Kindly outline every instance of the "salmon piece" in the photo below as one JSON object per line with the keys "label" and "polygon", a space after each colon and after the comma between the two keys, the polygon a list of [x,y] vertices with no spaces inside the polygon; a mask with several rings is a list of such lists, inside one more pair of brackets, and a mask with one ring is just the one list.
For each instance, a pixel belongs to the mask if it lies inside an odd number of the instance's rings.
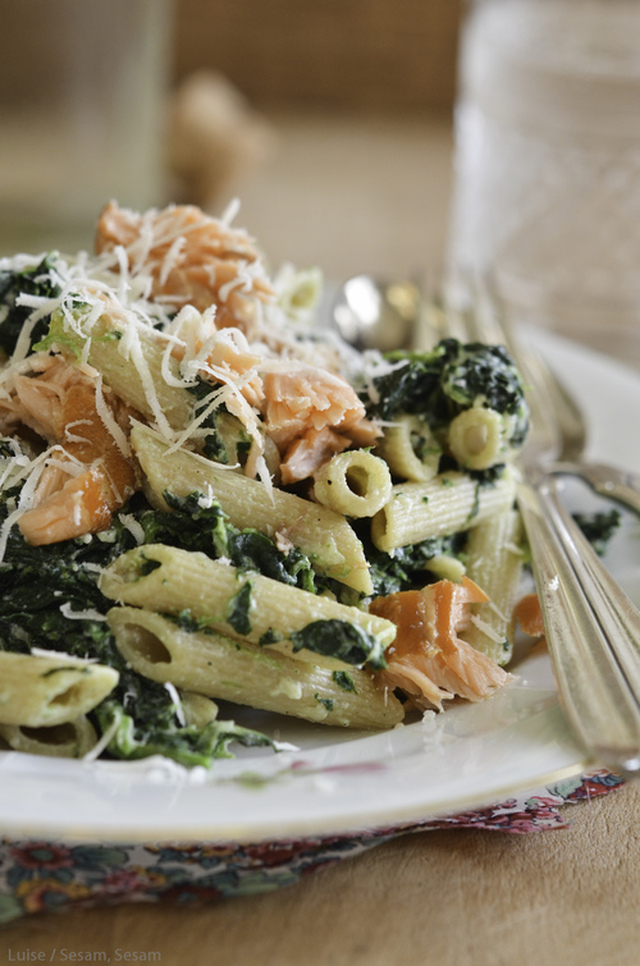
{"label": "salmon piece", "polygon": [[32,501],[34,506],[38,506],[55,493],[63,488],[69,480],[75,466],[73,462],[69,461],[62,447],[60,447],[60,463],[53,463],[56,453],[56,447],[51,453],[51,461],[47,462],[34,491]]}
{"label": "salmon piece", "polygon": [[0,396],[0,434],[4,436],[13,436],[22,422],[22,411],[20,406],[14,396],[8,395],[6,396]]}
{"label": "salmon piece", "polygon": [[364,405],[348,382],[340,376],[323,369],[305,366],[291,371],[266,373],[264,379],[266,430],[278,446],[286,446],[308,429],[320,430],[327,425],[339,430],[347,429],[363,419],[365,415]]}
{"label": "salmon piece", "polygon": [[351,441],[346,437],[325,426],[319,430],[309,429],[289,446],[280,465],[281,480],[284,486],[310,477],[335,454],[343,451],[351,445]]}
{"label": "salmon piece", "polygon": [[181,304],[190,304],[203,311],[212,305],[216,305],[216,328],[238,326],[244,331],[250,330],[255,320],[256,301],[272,301],[276,296],[261,266],[259,254],[251,238],[242,230],[234,229],[207,215],[198,207],[171,205],[164,209],[141,214],[122,208],[112,202],[101,211],[96,230],[95,247],[97,254],[112,252],[119,245],[125,249],[130,272],[149,271],[152,281],[151,297]]}
{"label": "salmon piece", "polygon": [[62,430],[60,419],[62,403],[69,384],[83,378],[82,370],[64,365],[60,357],[39,355],[34,355],[30,375],[19,375],[14,378],[12,392],[5,398],[0,399],[0,423],[11,426],[13,433],[21,425],[29,427],[38,435],[52,441],[56,440]]}
{"label": "salmon piece", "polygon": [[26,540],[33,545],[45,545],[105,529],[110,525],[113,514],[122,504],[115,496],[115,491],[99,464],[77,477],[68,478],[62,487],[42,501],[39,505],[23,514],[18,521],[18,526]]}
{"label": "salmon piece", "polygon": [[306,366],[286,372],[269,372],[264,375],[264,399],[265,431],[279,448],[286,466],[283,478],[288,477],[288,482],[303,479],[317,470],[322,463],[318,462],[322,454],[322,462],[355,443],[359,446],[371,445],[380,434],[376,427],[366,418],[364,405],[348,382],[341,376],[324,369]]}
{"label": "salmon piece", "polygon": [[539,638],[544,637],[545,631],[539,599],[537,594],[533,593],[521,597],[514,610],[514,616],[524,633],[532,637]]}
{"label": "salmon piece", "polygon": [[442,711],[442,702],[457,695],[472,701],[479,701],[507,683],[513,677],[485,654],[476,650],[459,636],[470,621],[472,604],[486,602],[489,598],[474,582],[464,577],[461,583],[441,580],[418,591],[405,591],[374,599],[370,606],[370,611],[395,623],[398,629],[396,638],[386,652],[387,668],[376,675],[381,685],[404,690],[416,707],[423,710],[432,706]]}
{"label": "salmon piece", "polygon": [[[23,422],[51,443],[59,445],[60,459],[44,468],[34,494],[34,506],[20,516],[18,525],[25,538],[35,545],[52,543],[104,529],[110,524],[113,513],[123,505],[136,488],[137,480],[135,464],[123,455],[114,436],[99,414],[96,399],[96,384],[88,374],[55,356],[55,362],[38,375],[17,377],[14,384],[14,402]],[[126,421],[122,410],[118,415],[120,422]]]}

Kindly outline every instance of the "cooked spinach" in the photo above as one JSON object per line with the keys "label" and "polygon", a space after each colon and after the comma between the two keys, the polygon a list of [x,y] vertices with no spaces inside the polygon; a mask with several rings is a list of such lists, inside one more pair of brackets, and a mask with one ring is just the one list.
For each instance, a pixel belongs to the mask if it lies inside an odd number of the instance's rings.
{"label": "cooked spinach", "polygon": [[164,615],[169,619],[173,621],[182,630],[188,633],[206,633],[211,632],[212,619],[206,616],[200,617],[195,617],[190,609],[188,608],[183,610],[176,615]]}
{"label": "cooked spinach", "polygon": [[[251,447],[252,441],[240,420],[229,412],[223,402],[211,410],[201,422],[201,427],[207,430],[202,446],[203,454],[214,461],[227,465],[237,462],[244,467]],[[185,387],[195,398],[195,412],[197,416],[200,410],[208,405],[208,400],[217,387],[210,382],[198,377],[193,384]]]}
{"label": "cooked spinach", "polygon": [[443,339],[430,352],[396,351],[386,355],[387,361],[398,364],[382,375],[373,377],[373,394],[367,392],[363,397],[369,416],[388,421],[403,413],[424,415],[433,430],[445,429],[455,416],[478,402],[511,419],[509,437],[513,446],[523,443],[528,427],[528,413],[521,381],[515,365],[504,347],[479,343],[464,344],[455,339]]}
{"label": "cooked spinach", "polygon": [[622,518],[620,512],[613,507],[610,511],[603,511],[590,514],[582,513],[573,514],[575,520],[587,539],[599,555],[603,555],[606,551],[610,542],[621,523]]}
{"label": "cooked spinach", "polygon": [[262,634],[258,642],[260,646],[267,646],[279,642],[283,639],[284,635],[280,632],[271,627]]}
{"label": "cooked spinach", "polygon": [[[20,270],[0,270],[0,346],[8,355],[12,354],[33,308],[20,302],[19,296],[34,296],[47,299],[59,297],[61,289],[56,279],[56,269],[57,257],[54,252],[45,256],[36,267]],[[35,343],[47,333],[50,315],[45,315],[35,323],[30,334],[30,344]]]}
{"label": "cooked spinach", "polygon": [[334,670],[332,674],[332,678],[339,687],[346,692],[357,693],[357,690],[352,677],[347,671],[339,670]]}
{"label": "cooked spinach", "polygon": [[308,557],[295,547],[285,553],[277,548],[274,541],[267,535],[255,529],[238,530],[228,525],[228,555],[233,564],[241,570],[256,570],[267,577],[316,593],[321,582],[315,573]]}
{"label": "cooked spinach", "polygon": [[323,698],[320,694],[316,693],[314,695],[315,700],[320,704],[324,706],[327,712],[332,712],[334,708],[334,703],[333,699],[327,698]]}
{"label": "cooked spinach", "polygon": [[250,614],[252,595],[252,585],[251,581],[247,581],[242,584],[239,590],[230,601],[226,616],[226,620],[233,629],[239,634],[245,636],[249,634],[252,626],[251,621]]}
{"label": "cooked spinach", "polygon": [[359,625],[336,619],[322,619],[311,622],[299,631],[291,633],[295,653],[304,648],[320,655],[332,657],[351,665],[360,666],[366,663],[375,671],[386,667],[384,648],[379,640]]}
{"label": "cooked spinach", "polygon": [[123,703],[110,697],[101,703],[96,711],[95,716],[102,731],[115,729],[109,745],[109,752],[117,758],[136,759],[158,754],[171,758],[186,766],[210,766],[213,760],[224,757],[232,757],[229,751],[230,742],[236,741],[245,746],[273,746],[273,742],[265,734],[237,725],[232,720],[213,720],[203,728],[178,724],[176,710],[167,690],[159,684],[155,691],[147,688],[138,700],[144,701],[144,714],[140,713],[139,706],[131,699],[131,707],[136,709],[134,717],[126,712]]}
{"label": "cooked spinach", "polygon": [[201,493],[193,492],[181,498],[167,491],[162,495],[173,513],[150,513],[139,518],[145,532],[145,543],[158,542],[202,552],[213,558],[225,557],[237,568],[244,571],[254,571],[284,583],[316,593],[330,584],[313,570],[310,558],[297,548],[293,547],[285,552],[278,548],[273,538],[253,528],[238,529],[229,520],[217,501],[203,501]]}
{"label": "cooked spinach", "polygon": [[429,561],[438,556],[462,558],[467,537],[466,531],[446,536],[429,538],[419,543],[398,548],[388,553],[378,550],[371,542],[366,533],[359,533],[365,544],[365,551],[370,563],[370,575],[374,586],[373,596],[382,596],[401,591],[422,588],[425,584],[438,579],[426,569]]}
{"label": "cooked spinach", "polygon": [[473,504],[469,514],[469,522],[479,513],[481,493],[484,488],[492,487],[503,475],[505,471],[505,464],[499,463],[482,470],[466,470],[467,475],[474,479],[476,484]]}

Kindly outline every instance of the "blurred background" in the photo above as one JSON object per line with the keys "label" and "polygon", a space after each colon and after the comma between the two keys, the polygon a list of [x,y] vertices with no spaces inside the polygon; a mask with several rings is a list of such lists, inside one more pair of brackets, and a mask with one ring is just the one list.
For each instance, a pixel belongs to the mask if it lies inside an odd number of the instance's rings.
{"label": "blurred background", "polygon": [[335,282],[360,272],[425,281],[441,277],[445,266],[494,274],[517,318],[560,330],[600,350],[640,360],[640,0],[197,0],[0,0],[3,29],[0,63],[0,252],[90,249],[98,211],[109,199],[138,210],[171,202],[191,203],[219,216],[236,197],[242,203],[235,222],[257,238],[274,270],[287,260],[301,267],[315,265]]}
{"label": "blurred background", "polygon": [[256,236],[274,263],[318,264],[332,277],[366,269],[392,274],[415,273],[428,261],[440,260],[448,211],[452,112],[461,3],[453,0],[200,0],[0,0],[4,28],[0,64],[0,254],[53,246],[69,250],[91,245],[92,225],[100,205],[111,197],[136,209],[170,201],[193,202],[218,215],[235,195],[243,205],[236,221]]}
{"label": "blurred background", "polygon": [[[172,170],[186,173],[187,191],[207,205],[222,203],[225,195],[237,193],[242,201],[241,218],[276,262],[287,258],[298,264],[319,264],[330,277],[341,277],[363,269],[389,275],[421,273],[426,263],[441,263],[448,216],[451,157],[451,120],[456,87],[456,62],[462,0],[226,0],[180,0],[176,3],[174,82],[184,98],[181,113],[184,119],[199,90],[203,102],[208,78],[211,136],[214,126],[213,72],[222,75],[246,101],[236,104],[236,130],[218,150],[217,198],[207,200],[206,172],[187,171],[195,156],[187,147],[184,167],[179,160],[181,138],[173,142]],[[224,130],[224,91],[221,85],[217,107],[220,133]],[[233,116],[232,91],[228,91],[227,111]]]}
{"label": "blurred background", "polygon": [[176,0],[175,75],[180,81],[193,70],[202,68],[222,70],[258,107],[331,109],[365,111],[392,115],[402,111],[450,113],[455,89],[455,64],[461,3],[457,0],[268,0]]}

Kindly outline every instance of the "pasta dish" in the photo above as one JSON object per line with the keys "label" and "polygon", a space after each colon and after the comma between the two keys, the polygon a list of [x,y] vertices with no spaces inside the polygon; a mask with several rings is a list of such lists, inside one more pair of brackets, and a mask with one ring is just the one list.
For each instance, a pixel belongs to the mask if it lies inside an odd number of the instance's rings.
{"label": "pasta dish", "polygon": [[0,261],[0,739],[5,748],[47,755],[130,758],[161,754],[187,765],[210,765],[235,743],[279,747],[272,734],[240,724],[242,706],[331,726],[383,730],[455,700],[482,700],[507,683],[525,542],[515,500],[515,458],[526,437],[529,420],[518,373],[504,348],[445,340],[426,350],[357,353],[315,320],[321,275],[287,265],[272,273],[252,237],[234,225],[234,206],[218,220],[189,205],[137,213],[109,203],[98,217],[94,253],[18,255]]}

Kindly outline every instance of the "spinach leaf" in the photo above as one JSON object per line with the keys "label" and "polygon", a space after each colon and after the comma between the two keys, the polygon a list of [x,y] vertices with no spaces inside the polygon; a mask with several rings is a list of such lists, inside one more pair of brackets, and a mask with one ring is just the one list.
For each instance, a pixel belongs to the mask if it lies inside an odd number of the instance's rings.
{"label": "spinach leaf", "polygon": [[[202,449],[203,454],[214,461],[224,464],[238,463],[244,467],[252,442],[241,421],[230,413],[224,403],[220,403],[201,421],[201,426],[207,430]],[[217,387],[210,382],[198,377],[193,384],[186,387],[196,400],[195,408],[196,414],[208,405],[208,400]]]}
{"label": "spinach leaf", "polygon": [[293,547],[286,552],[279,550],[273,538],[253,528],[240,529],[232,525],[217,501],[203,501],[200,493],[194,492],[184,497],[178,497],[166,491],[163,498],[174,513],[157,515],[150,519],[141,521],[146,533],[146,542],[161,542],[203,552],[212,558],[225,557],[237,568],[244,571],[255,571],[276,580],[315,593],[326,583],[316,574],[309,558],[297,548]]}
{"label": "spinach leaf", "polygon": [[[19,271],[15,270],[0,270],[0,346],[9,356],[14,351],[19,337],[27,320],[33,311],[31,307],[17,304],[18,296],[22,295],[46,298],[55,298],[62,293],[56,277],[56,254],[52,253],[45,256],[36,267]],[[50,315],[45,315],[35,323],[30,335],[31,344],[35,343],[47,333]]]}
{"label": "spinach leaf", "polygon": [[332,674],[332,678],[339,687],[346,692],[357,693],[357,690],[352,677],[347,671],[339,670],[334,670]]}
{"label": "spinach leaf", "polygon": [[360,666],[366,663],[375,671],[386,667],[384,648],[379,640],[359,625],[336,619],[321,619],[310,623],[300,630],[291,634],[295,652],[304,648],[317,654],[335,658],[351,665]]}
{"label": "spinach leaf", "polygon": [[210,766],[213,760],[225,757],[233,757],[229,751],[230,742],[236,741],[246,746],[274,746],[273,741],[259,732],[240,726],[229,720],[213,720],[203,728],[178,724],[175,714],[175,708],[166,689],[160,685],[161,693],[148,688],[139,699],[144,701],[144,712],[142,716],[137,705],[135,717],[125,711],[123,703],[109,697],[97,708],[96,717],[103,733],[110,729],[115,729],[109,745],[109,752],[115,757],[127,759],[137,759],[159,754],[172,759],[186,766]]}
{"label": "spinach leaf", "polygon": [[591,514],[581,513],[573,513],[576,522],[597,553],[602,556],[606,551],[610,542],[621,523],[622,518],[620,512],[613,507],[609,512],[596,512]]}
{"label": "spinach leaf", "polygon": [[370,563],[370,574],[373,584],[373,596],[382,596],[406,590],[418,589],[437,579],[426,567],[430,560],[439,556],[447,556],[462,559],[467,539],[467,532],[461,532],[441,537],[429,538],[419,543],[397,548],[388,553],[378,550],[371,541],[368,533],[356,527],[359,537],[363,540],[366,555]]}
{"label": "spinach leaf", "polygon": [[230,601],[226,616],[226,620],[230,625],[238,634],[246,636],[250,633],[252,625],[250,615],[252,592],[252,585],[251,581],[246,581]]}
{"label": "spinach leaf", "polygon": [[320,704],[324,706],[328,713],[334,711],[334,701],[330,698],[326,698],[322,697],[319,693],[315,693],[314,696],[315,700]]}
{"label": "spinach leaf", "polygon": [[228,537],[228,554],[232,563],[241,570],[256,570],[266,576],[284,583],[299,587],[313,593],[317,591],[317,579],[309,558],[297,548],[292,548],[285,553],[279,550],[272,539],[267,535],[254,529],[237,530],[229,526]]}
{"label": "spinach leaf", "polygon": [[455,339],[443,339],[430,352],[414,352],[396,351],[385,356],[389,361],[400,364],[384,374],[373,378],[374,398],[369,394],[365,395],[364,400],[369,416],[384,420],[393,420],[400,412],[425,416],[433,430],[446,428],[454,417],[478,401],[510,419],[509,439],[515,447],[524,441],[528,428],[528,409],[524,397],[524,389],[516,366],[504,347],[479,343],[464,344]]}

